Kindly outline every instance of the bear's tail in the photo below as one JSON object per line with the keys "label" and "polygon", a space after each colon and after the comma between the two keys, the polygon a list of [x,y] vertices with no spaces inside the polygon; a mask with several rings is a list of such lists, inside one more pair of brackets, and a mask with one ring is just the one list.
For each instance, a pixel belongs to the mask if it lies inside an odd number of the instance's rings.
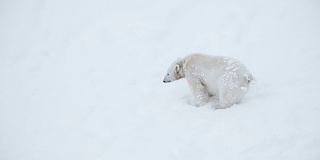
{"label": "bear's tail", "polygon": [[256,82],[256,79],[251,75],[253,74],[246,74],[248,75],[244,75],[248,83],[248,84],[252,84],[253,86]]}

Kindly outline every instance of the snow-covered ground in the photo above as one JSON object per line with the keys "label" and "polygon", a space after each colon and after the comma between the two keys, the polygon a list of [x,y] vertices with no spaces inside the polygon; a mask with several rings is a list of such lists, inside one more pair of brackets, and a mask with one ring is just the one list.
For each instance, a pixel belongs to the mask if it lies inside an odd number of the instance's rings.
{"label": "snow-covered ground", "polygon": [[[0,5],[0,160],[124,160],[128,159],[145,160],[271,160],[320,160],[320,154],[320,63],[320,3],[316,0],[267,0],[263,1],[247,0],[217,0],[213,1],[177,0],[165,0],[159,1],[137,0],[106,1],[92,0],[1,0]],[[194,101],[185,79],[169,84],[161,83],[169,65],[176,59],[192,52],[197,52],[234,57],[242,61],[254,75],[257,81],[245,98],[243,103],[224,110],[215,110],[208,106],[197,108],[193,106]]]}

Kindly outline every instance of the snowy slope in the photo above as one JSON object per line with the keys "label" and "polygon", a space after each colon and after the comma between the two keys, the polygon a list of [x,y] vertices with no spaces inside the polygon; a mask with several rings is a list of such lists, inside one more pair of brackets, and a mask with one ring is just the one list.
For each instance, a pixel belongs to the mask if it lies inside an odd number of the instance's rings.
{"label": "snowy slope", "polygon": [[[287,0],[256,1],[252,0],[201,1],[183,0],[168,1],[126,0],[117,1],[33,0],[0,1],[0,160],[68,160],[73,159],[122,160],[127,159],[152,160],[192,160],[196,159],[243,160],[268,160],[272,159],[293,160],[320,160],[320,103],[317,98],[320,94],[319,76],[320,44],[320,5],[319,1]],[[197,52],[234,57],[242,61],[258,80],[245,98],[243,103],[224,110],[214,110],[208,106],[197,108],[193,106],[194,100],[184,79],[171,84],[163,84],[162,80],[168,67],[177,57],[181,57],[192,52]]]}

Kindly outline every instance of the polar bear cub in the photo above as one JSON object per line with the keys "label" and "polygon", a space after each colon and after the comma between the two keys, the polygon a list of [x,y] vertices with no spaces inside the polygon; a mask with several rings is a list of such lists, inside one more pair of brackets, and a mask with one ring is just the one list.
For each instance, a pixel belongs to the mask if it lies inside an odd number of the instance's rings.
{"label": "polar bear cub", "polygon": [[218,96],[219,100],[219,104],[214,108],[221,109],[230,107],[236,103],[240,103],[248,89],[250,84],[254,84],[255,80],[251,73],[248,70],[241,62],[235,59],[227,57],[219,56],[211,56],[203,54],[190,54],[183,58],[177,59],[169,68],[163,82],[168,83],[185,77],[187,81],[196,101],[196,106],[200,106],[206,104],[209,97],[214,95]]}

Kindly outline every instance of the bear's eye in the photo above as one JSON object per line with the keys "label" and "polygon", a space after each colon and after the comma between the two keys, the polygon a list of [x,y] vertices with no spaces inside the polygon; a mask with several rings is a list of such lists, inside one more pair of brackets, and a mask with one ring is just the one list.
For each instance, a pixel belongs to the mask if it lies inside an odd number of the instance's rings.
{"label": "bear's eye", "polygon": [[169,75],[168,73],[167,75]]}

